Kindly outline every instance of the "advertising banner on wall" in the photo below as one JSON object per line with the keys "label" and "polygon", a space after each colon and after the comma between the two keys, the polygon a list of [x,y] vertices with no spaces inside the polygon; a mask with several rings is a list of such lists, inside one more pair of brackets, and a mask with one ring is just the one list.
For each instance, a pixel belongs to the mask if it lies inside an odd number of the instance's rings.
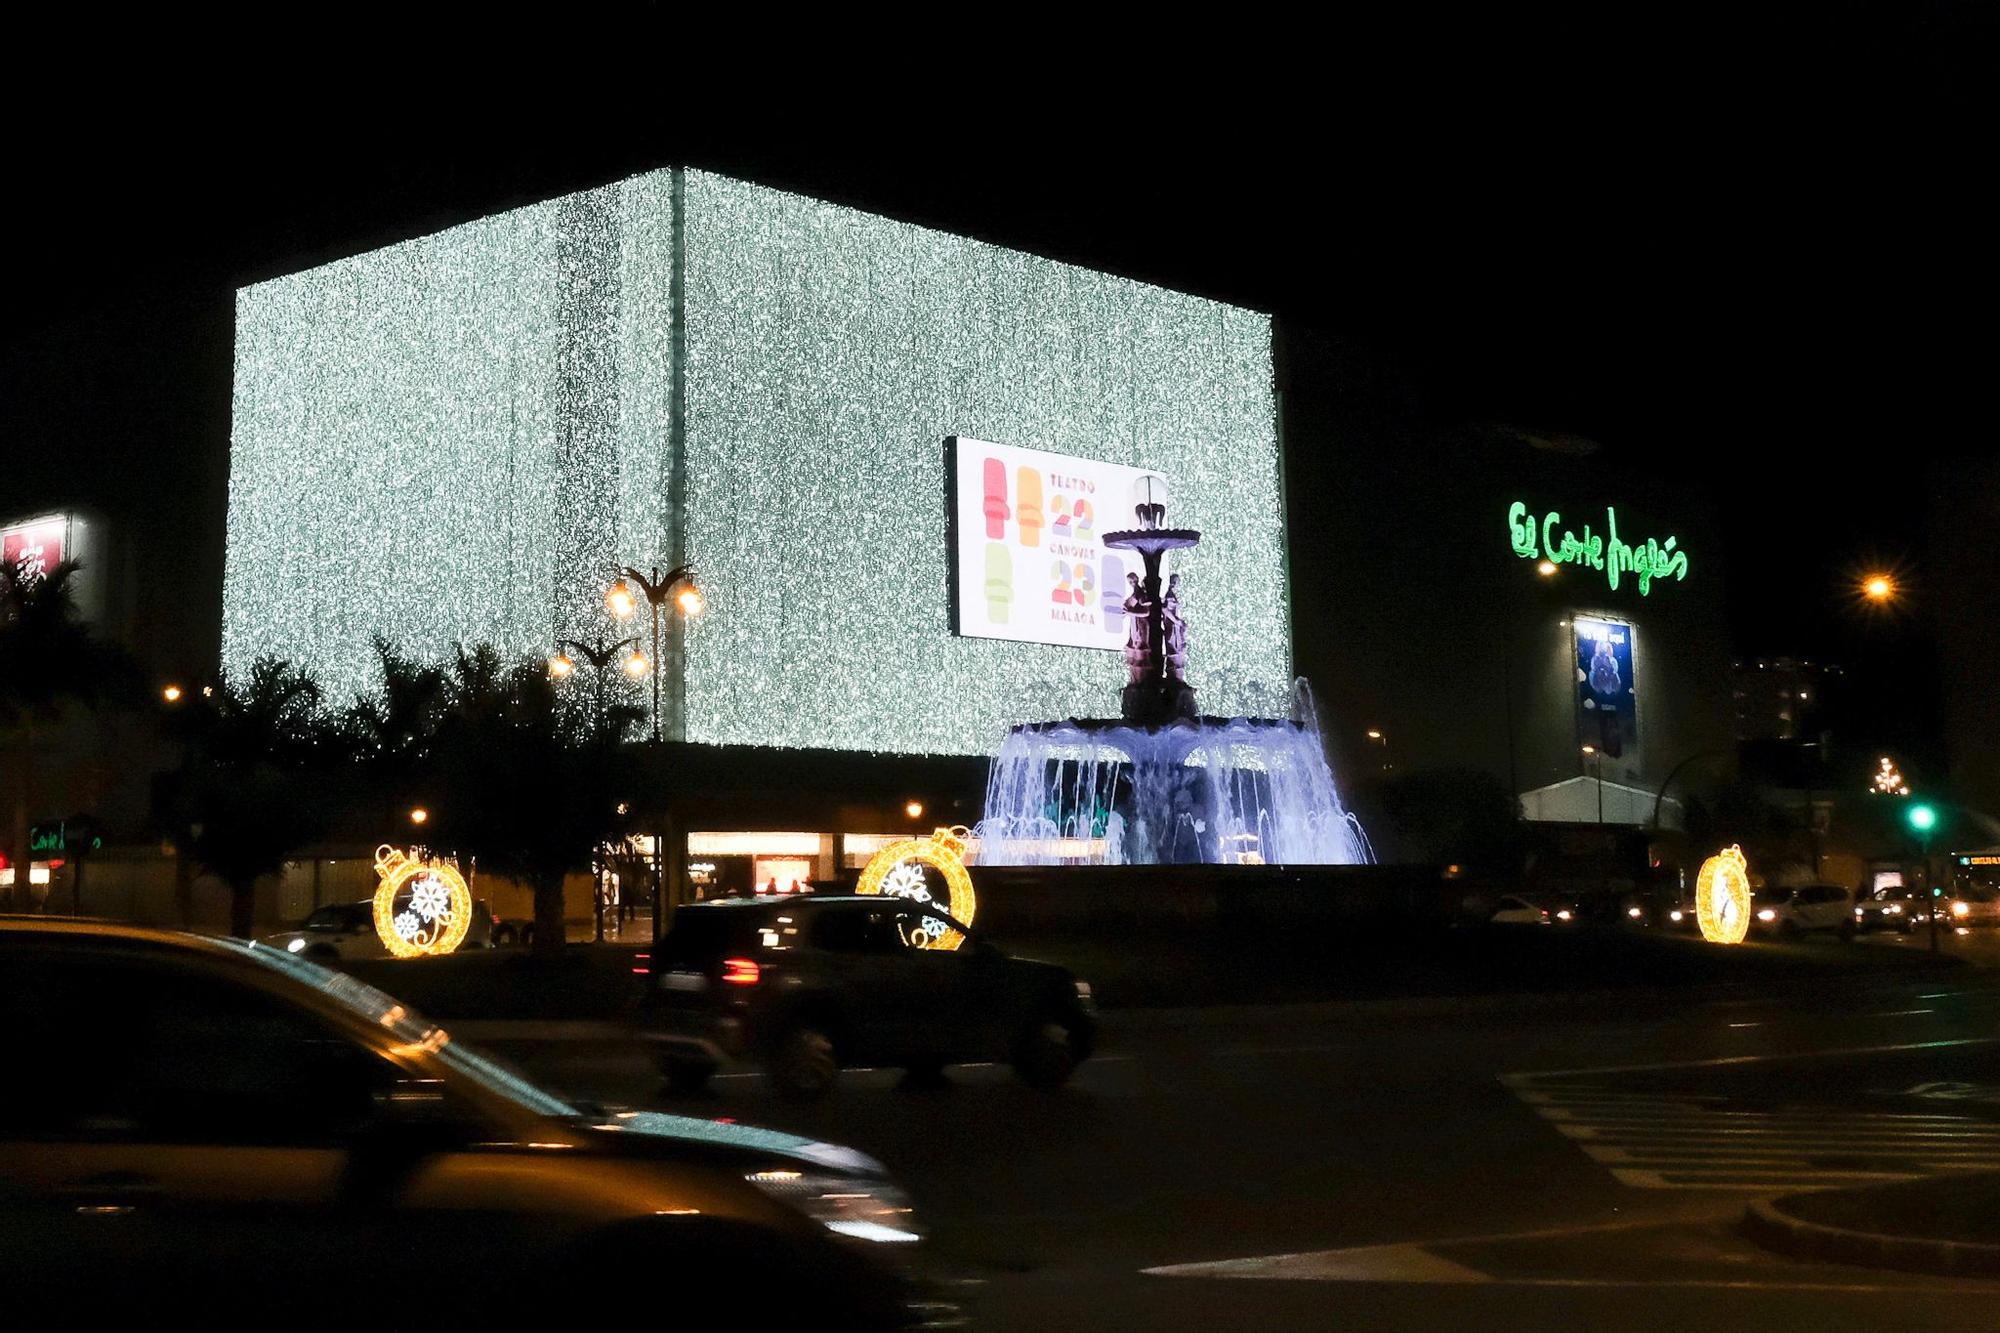
{"label": "advertising banner on wall", "polygon": [[1125,641],[1124,604],[1130,590],[1128,575],[1144,573],[1137,555],[1103,549],[1101,533],[1135,526],[1133,492],[1140,478],[1160,476],[1155,472],[956,436],[947,442],[951,456],[956,588],[954,629],[961,635],[1104,649],[1120,649]]}
{"label": "advertising banner on wall", "polygon": [[68,524],[66,517],[49,517],[0,529],[0,560],[8,564],[25,563],[27,576],[32,579],[64,559]]}
{"label": "advertising banner on wall", "polygon": [[1594,746],[1603,755],[1613,758],[1630,758],[1637,750],[1636,693],[1633,666],[1633,628],[1630,624],[1582,617],[1573,618],[1577,691],[1577,724],[1580,743]]}

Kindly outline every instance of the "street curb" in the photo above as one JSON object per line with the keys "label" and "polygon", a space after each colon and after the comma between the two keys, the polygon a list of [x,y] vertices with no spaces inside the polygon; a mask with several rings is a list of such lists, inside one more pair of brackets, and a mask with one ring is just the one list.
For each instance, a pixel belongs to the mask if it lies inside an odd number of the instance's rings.
{"label": "street curb", "polygon": [[1746,1208],[1742,1224],[1746,1236],[1769,1249],[1796,1258],[1821,1260],[1918,1273],[1954,1276],[2000,1276],[2000,1246],[1863,1232],[1803,1220],[1784,1213],[1780,1207],[1787,1199],[1753,1201]]}

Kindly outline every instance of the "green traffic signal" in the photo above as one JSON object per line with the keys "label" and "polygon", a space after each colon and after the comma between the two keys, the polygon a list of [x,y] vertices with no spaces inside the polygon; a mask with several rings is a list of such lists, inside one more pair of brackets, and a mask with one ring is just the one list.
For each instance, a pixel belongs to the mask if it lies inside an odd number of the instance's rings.
{"label": "green traffic signal", "polygon": [[1906,812],[1906,818],[1911,828],[1921,833],[1931,831],[1937,824],[1938,818],[1935,808],[1927,804],[1918,803],[1910,806]]}

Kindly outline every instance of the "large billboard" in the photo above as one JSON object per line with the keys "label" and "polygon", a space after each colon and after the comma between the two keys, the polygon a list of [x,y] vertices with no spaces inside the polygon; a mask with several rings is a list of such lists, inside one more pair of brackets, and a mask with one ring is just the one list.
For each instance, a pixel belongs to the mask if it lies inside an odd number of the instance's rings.
{"label": "large billboard", "polygon": [[65,558],[68,530],[68,518],[58,516],[34,520],[0,529],[0,561],[9,565],[22,564],[28,578],[35,579]]}
{"label": "large billboard", "polygon": [[1636,691],[1633,656],[1633,628],[1630,624],[1578,616],[1573,620],[1579,741],[1609,758],[1631,760],[1637,747]]}
{"label": "large billboard", "polygon": [[961,437],[947,441],[953,468],[956,591],[954,628],[960,635],[1113,650],[1125,642],[1124,603],[1130,592],[1128,576],[1144,574],[1136,554],[1102,547],[1102,533],[1135,526],[1133,495],[1141,479],[1160,475],[1144,469]]}

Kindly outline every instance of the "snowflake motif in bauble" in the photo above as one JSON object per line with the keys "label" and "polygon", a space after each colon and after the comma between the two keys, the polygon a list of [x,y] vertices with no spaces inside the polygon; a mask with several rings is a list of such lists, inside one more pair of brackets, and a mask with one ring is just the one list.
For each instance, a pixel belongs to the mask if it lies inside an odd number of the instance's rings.
{"label": "snowflake motif in bauble", "polygon": [[924,873],[920,865],[912,862],[906,862],[896,866],[883,879],[881,889],[883,893],[924,902],[932,900]]}
{"label": "snowflake motif in bauble", "polygon": [[420,923],[416,915],[408,911],[400,913],[394,918],[393,926],[400,937],[406,940],[413,939],[418,933],[420,929]]}
{"label": "snowflake motif in bauble", "polygon": [[449,915],[449,890],[436,876],[427,876],[413,884],[409,910],[424,922],[430,922]]}

